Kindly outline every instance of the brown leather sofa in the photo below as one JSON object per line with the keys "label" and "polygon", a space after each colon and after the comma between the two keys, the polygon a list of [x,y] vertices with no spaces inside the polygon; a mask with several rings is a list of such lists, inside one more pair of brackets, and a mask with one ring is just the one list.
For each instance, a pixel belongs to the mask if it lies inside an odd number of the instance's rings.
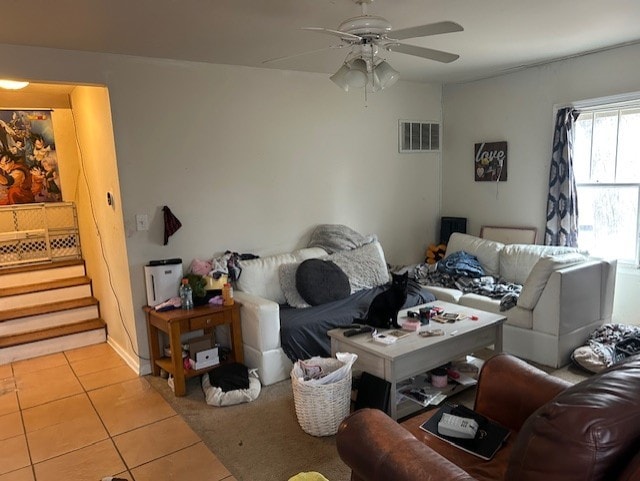
{"label": "brown leather sofa", "polygon": [[345,419],[339,429],[336,440],[339,455],[352,470],[352,481],[499,481],[640,481],[640,356],[634,356],[574,386],[547,374],[510,355],[499,354],[486,362],[481,372],[476,392],[475,411],[509,428],[512,432],[504,445],[489,462],[454,447],[419,428],[436,410],[416,416],[399,425],[381,411],[372,409],[358,410]]}

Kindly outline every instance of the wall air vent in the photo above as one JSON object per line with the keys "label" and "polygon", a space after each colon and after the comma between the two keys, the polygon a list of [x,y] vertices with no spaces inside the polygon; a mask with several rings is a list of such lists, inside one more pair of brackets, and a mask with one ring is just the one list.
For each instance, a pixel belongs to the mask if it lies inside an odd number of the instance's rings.
{"label": "wall air vent", "polygon": [[399,153],[429,152],[436,152],[440,151],[440,124],[435,122],[423,121],[417,121],[399,120]]}

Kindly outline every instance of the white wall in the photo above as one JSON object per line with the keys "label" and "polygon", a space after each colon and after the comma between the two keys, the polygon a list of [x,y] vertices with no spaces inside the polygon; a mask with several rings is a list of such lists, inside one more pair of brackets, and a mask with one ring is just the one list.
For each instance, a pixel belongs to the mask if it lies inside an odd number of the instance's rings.
{"label": "white wall", "polygon": [[[499,225],[534,226],[538,228],[538,240],[542,238],[545,225],[549,170],[554,121],[553,107],[574,101],[640,91],[640,45],[635,45],[554,63],[508,75],[465,84],[445,86],[443,90],[443,118],[444,132],[442,214],[469,218],[468,226],[470,234],[478,234],[481,225]],[[508,141],[508,181],[499,183],[474,181],[474,144],[479,141]],[[637,274],[618,276],[618,286],[614,306],[614,318],[619,322],[640,323],[640,299],[622,294],[630,290],[629,283]]]}
{"label": "white wall", "polygon": [[[391,264],[410,263],[423,259],[425,246],[436,239],[440,192],[440,156],[436,154],[397,154],[398,119],[441,120],[441,91],[439,86],[400,82],[387,91],[369,96],[367,103],[361,93],[345,93],[333,85],[326,75],[177,62],[0,45],[0,76],[22,77],[34,80],[107,85],[110,94],[135,320],[139,354],[147,356],[146,327],[141,307],[145,303],[143,267],[150,259],[181,257],[187,266],[193,258],[207,258],[227,250],[262,254],[286,251],[305,244],[310,228],[319,223],[344,223],[363,233],[377,233]],[[162,205],[168,205],[184,226],[163,246]],[[148,214],[152,224],[149,232],[135,231],[135,214]]]}

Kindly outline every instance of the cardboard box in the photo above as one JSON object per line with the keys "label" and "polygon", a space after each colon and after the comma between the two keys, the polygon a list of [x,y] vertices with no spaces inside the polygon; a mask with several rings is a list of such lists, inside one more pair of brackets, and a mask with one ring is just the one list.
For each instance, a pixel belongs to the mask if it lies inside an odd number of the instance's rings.
{"label": "cardboard box", "polygon": [[211,336],[203,336],[203,337],[191,339],[189,343],[189,356],[192,361],[192,366],[196,369],[201,369],[219,364],[219,359],[218,346],[215,345]]}
{"label": "cardboard box", "polygon": [[195,353],[216,347],[215,346],[213,338],[210,334],[209,336],[204,336],[193,338],[188,341],[190,358],[191,357],[195,359]]}

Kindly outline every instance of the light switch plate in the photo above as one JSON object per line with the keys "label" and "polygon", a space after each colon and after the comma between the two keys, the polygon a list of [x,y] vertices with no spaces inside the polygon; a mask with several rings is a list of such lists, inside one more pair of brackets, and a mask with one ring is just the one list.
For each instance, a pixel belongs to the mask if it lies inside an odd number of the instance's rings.
{"label": "light switch plate", "polygon": [[139,231],[148,231],[149,229],[149,224],[148,215],[146,214],[139,214],[137,215],[136,216],[136,230]]}

